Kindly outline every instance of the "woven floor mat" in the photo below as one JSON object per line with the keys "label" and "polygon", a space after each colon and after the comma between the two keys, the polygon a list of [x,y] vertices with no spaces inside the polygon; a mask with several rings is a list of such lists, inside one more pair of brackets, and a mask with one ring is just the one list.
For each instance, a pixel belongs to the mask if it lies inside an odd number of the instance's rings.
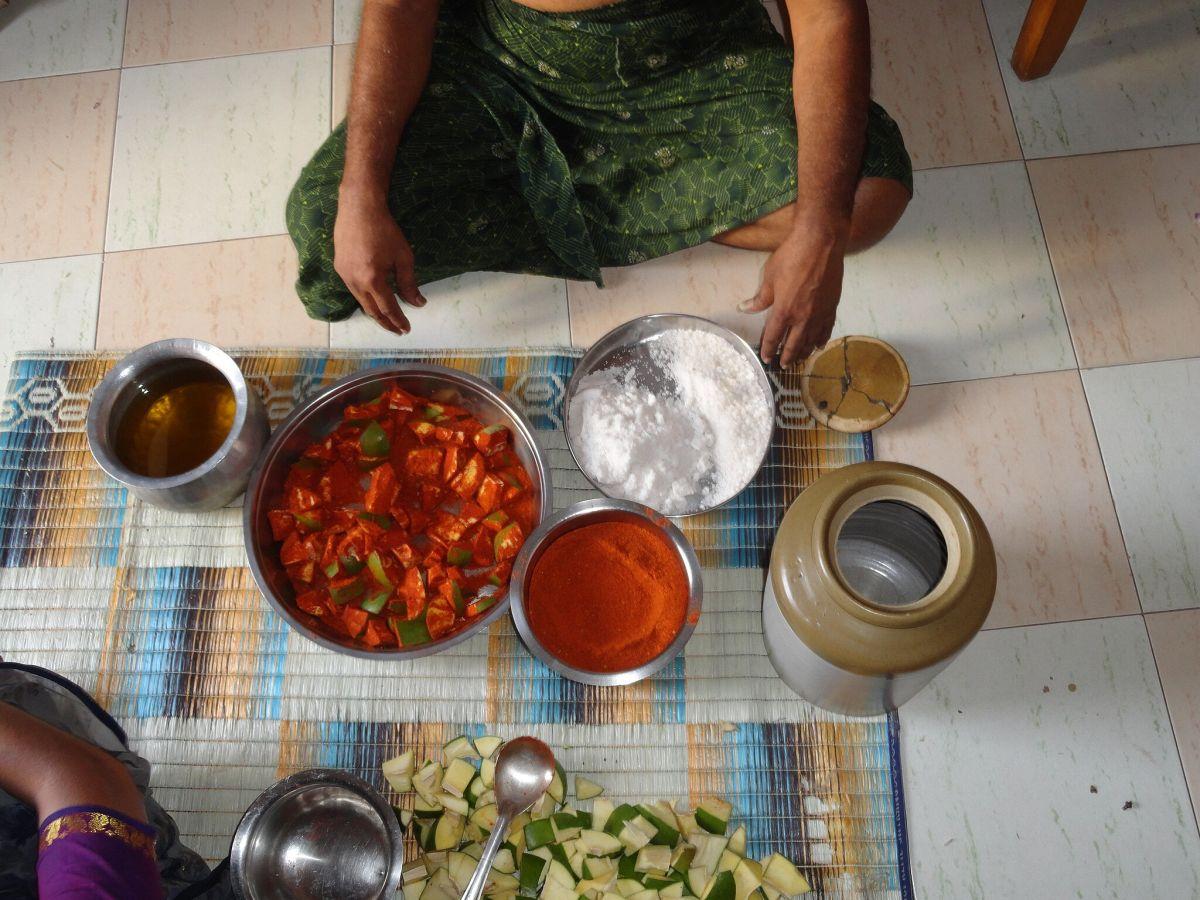
{"label": "woven floor mat", "polygon": [[[760,612],[764,565],[779,518],[800,490],[826,470],[871,458],[870,436],[846,436],[816,426],[802,407],[796,374],[774,372],[778,421],[767,462],[753,483],[720,510],[679,522],[699,553],[706,589],[703,617],[685,653],[659,675],[627,688],[595,689],[561,679],[526,653],[508,619],[445,653],[408,663],[382,663],[350,658],[321,649],[291,630],[260,596],[245,565],[240,507],[194,516],[145,507],[97,469],[88,451],[83,425],[90,393],[117,357],[111,354],[22,354],[13,364],[0,426],[0,656],[47,667],[81,684],[126,727],[134,748],[154,763],[154,794],[177,819],[185,841],[211,860],[224,857],[235,822],[259,791],[282,775],[310,766],[345,767],[387,791],[377,769],[380,761],[409,746],[431,752],[456,733],[536,734],[554,745],[566,769],[594,776],[618,798],[692,798],[724,794],[748,829],[750,855],[780,851],[796,860],[820,896],[910,896],[896,719],[845,720],[803,703],[778,680],[763,647]],[[561,397],[579,354],[569,349],[389,355],[311,351],[234,351],[234,356],[278,423],[297,402],[356,369],[405,361],[431,361],[472,372],[506,391],[528,414],[551,461],[555,508],[597,495],[572,462],[561,428]]]}

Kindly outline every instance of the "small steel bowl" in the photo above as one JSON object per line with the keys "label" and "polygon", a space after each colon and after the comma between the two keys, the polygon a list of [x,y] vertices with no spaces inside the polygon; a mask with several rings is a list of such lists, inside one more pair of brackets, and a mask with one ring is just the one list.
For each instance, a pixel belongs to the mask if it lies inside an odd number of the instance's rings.
{"label": "small steel bowl", "polygon": [[[719,336],[753,364],[764,401],[774,422],[775,410],[774,393],[771,382],[753,348],[737,334],[707,319],[687,314],[651,314],[634,319],[616,327],[594,343],[578,362],[566,389],[563,404],[564,431],[569,451],[584,477],[606,496],[611,496],[605,486],[595,482],[581,462],[573,440],[573,431],[570,420],[570,410],[582,379],[596,372],[650,360],[650,346],[666,332],[685,329],[700,330]],[[700,514],[716,509],[737,495],[753,480],[753,475],[728,496],[717,503],[671,515],[676,518]],[[755,475],[765,461],[770,448],[769,439],[755,470]]]}
{"label": "small steel bowl", "polygon": [[350,643],[346,638],[325,629],[320,619],[302,612],[294,604],[294,590],[279,559],[279,547],[272,534],[267,513],[280,499],[289,469],[311,443],[321,440],[340,424],[345,406],[374,400],[386,386],[394,384],[420,397],[432,397],[436,392],[453,391],[455,404],[463,406],[486,425],[505,424],[513,435],[513,450],[524,465],[532,481],[538,523],[550,514],[552,486],[549,464],[536,441],[532,425],[504,394],[483,380],[459,370],[431,364],[408,364],[364,370],[343,378],[296,408],[272,435],[251,477],[244,502],[243,531],[250,569],[261,592],[280,615],[303,636],[328,649],[353,656],[374,659],[411,659],[437,653],[464,641],[503,615],[508,608],[506,596],[465,628],[437,640],[409,648],[368,648]]}
{"label": "small steel bowl", "polygon": [[[112,368],[93,392],[85,424],[90,449],[97,463],[111,477],[128,487],[138,498],[151,505],[184,512],[211,510],[223,507],[244,491],[252,470],[269,433],[268,417],[260,399],[248,385],[236,362],[216,346],[196,339],[171,339],[148,344],[127,355]],[[235,416],[227,438],[214,454],[199,466],[175,476],[155,478],[133,473],[116,455],[113,445],[114,432],[135,397],[159,379],[177,370],[201,365],[215,370],[229,383],[235,402]]]}
{"label": "small steel bowl", "polygon": [[[631,684],[649,677],[663,668],[683,650],[698,623],[702,607],[703,587],[700,565],[694,550],[684,535],[670,520],[646,506],[624,500],[594,499],[577,503],[545,519],[525,542],[514,563],[509,593],[513,620],[520,637],[533,655],[553,670],[566,678],[589,685],[612,686]],[[527,618],[524,599],[535,563],[546,547],[563,534],[587,525],[621,521],[636,521],[657,527],[674,550],[683,567],[688,584],[689,600],[682,627],[670,645],[657,656],[636,668],[612,672],[598,672],[575,668],[552,655],[536,637]]]}
{"label": "small steel bowl", "polygon": [[245,813],[235,831],[230,850],[230,882],[239,900],[293,900],[297,898],[327,898],[341,900],[372,900],[393,896],[401,880],[404,854],[403,832],[394,812],[374,788],[350,773],[329,769],[314,769],[291,775],[262,792]]}

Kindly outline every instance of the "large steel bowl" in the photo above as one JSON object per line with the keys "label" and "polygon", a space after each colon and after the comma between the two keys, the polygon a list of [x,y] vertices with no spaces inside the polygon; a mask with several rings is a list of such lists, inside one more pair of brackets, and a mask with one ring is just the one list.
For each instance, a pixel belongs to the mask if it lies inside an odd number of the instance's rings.
{"label": "large steel bowl", "polygon": [[294,900],[298,898],[327,898],[331,900],[380,900],[393,897],[403,874],[403,831],[392,809],[370,785],[350,773],[329,769],[314,769],[288,776],[263,792],[246,811],[234,834],[230,851],[230,882],[239,900]]}
{"label": "large steel bowl", "polygon": [[[659,377],[659,370],[651,352],[652,345],[669,331],[693,329],[706,332],[721,338],[753,365],[762,401],[774,421],[775,407],[773,387],[755,351],[740,337],[728,329],[709,320],[694,315],[665,313],[642,316],[617,326],[594,343],[578,362],[566,389],[563,404],[564,431],[569,451],[585,478],[607,496],[626,500],[610,492],[612,487],[597,482],[581,463],[570,416],[572,403],[584,378],[606,369],[635,365],[640,369],[651,390],[668,397],[671,391],[666,379]],[[681,512],[671,514],[673,518],[702,514],[719,507],[741,492],[753,480],[754,474],[727,497],[707,506],[696,505]],[[760,453],[755,475],[766,460],[770,447],[770,439]],[[670,448],[664,448],[663,453],[670,453]]]}
{"label": "large steel bowl", "polygon": [[[513,620],[520,637],[532,654],[550,668],[566,678],[589,685],[614,686],[631,684],[649,677],[662,669],[683,650],[695,629],[702,610],[703,584],[700,565],[694,550],[682,532],[668,519],[650,508],[630,501],[607,499],[594,499],[577,503],[549,517],[529,536],[515,560],[510,587]],[[688,583],[689,599],[682,627],[673,640],[660,654],[637,667],[624,670],[600,672],[576,668],[553,655],[539,640],[530,623],[525,607],[525,597],[535,564],[542,553],[557,538],[575,529],[594,524],[623,521],[647,524],[659,530],[681,563]],[[570,597],[564,597],[561,602],[570,602]]]}
{"label": "large steel bowl", "polygon": [[503,393],[483,380],[462,371],[431,364],[408,364],[370,369],[343,378],[295,409],[271,436],[246,489],[243,522],[245,543],[250,567],[259,588],[271,605],[301,634],[325,648],[353,656],[375,659],[410,659],[433,654],[460,643],[505,614],[508,608],[507,595],[465,628],[437,640],[409,648],[366,648],[325,628],[320,619],[299,610],[294,603],[294,590],[279,559],[279,546],[271,534],[267,513],[282,497],[283,486],[290,467],[310,444],[323,439],[340,423],[345,406],[367,402],[377,397],[386,386],[394,385],[421,397],[438,397],[464,407],[486,425],[505,424],[513,435],[513,448],[532,479],[537,523],[552,513],[550,466],[536,441],[533,426]]}

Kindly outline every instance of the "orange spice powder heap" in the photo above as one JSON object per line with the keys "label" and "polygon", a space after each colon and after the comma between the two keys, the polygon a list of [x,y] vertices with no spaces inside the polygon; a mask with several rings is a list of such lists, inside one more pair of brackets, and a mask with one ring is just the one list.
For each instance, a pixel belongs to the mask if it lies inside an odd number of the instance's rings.
{"label": "orange spice powder heap", "polygon": [[545,649],[569,666],[595,672],[610,672],[634,668],[658,656],[682,629],[688,603],[688,584],[683,565],[664,536],[651,525],[633,520],[586,525],[566,533],[546,547],[534,564],[526,599],[526,609],[531,629]]}

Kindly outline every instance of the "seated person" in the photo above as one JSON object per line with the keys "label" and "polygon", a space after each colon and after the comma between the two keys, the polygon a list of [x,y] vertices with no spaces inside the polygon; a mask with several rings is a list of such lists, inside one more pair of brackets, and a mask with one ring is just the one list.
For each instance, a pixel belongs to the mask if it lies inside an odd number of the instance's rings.
{"label": "seated person", "polygon": [[123,729],[78,686],[45,669],[0,660],[0,898],[40,897],[44,900],[162,900],[164,895],[175,900],[227,900],[232,894],[225,865],[211,871],[195,853],[180,844],[177,826],[150,794],[150,764],[130,750]]}
{"label": "seated person", "polygon": [[330,321],[346,318],[360,307],[383,327],[402,335],[411,327],[396,300],[423,307],[420,284],[478,269],[601,281],[600,267],[627,265],[713,240],[735,247],[770,251],[759,292],[738,307],[746,312],[772,308],[762,336],[762,359],[790,366],[829,338],[840,295],[844,254],[875,244],[895,225],[912,195],[911,165],[897,126],[869,97],[869,35],[865,0],[781,0],[795,50],[788,50],[759,0],[399,0],[365,0],[347,117],[305,168],[287,203],[287,225],[299,252],[298,293],[310,316]]}
{"label": "seated person", "polygon": [[72,736],[0,700],[0,790],[34,810],[38,822],[37,887],[40,898],[76,898],[90,900],[134,900],[164,896],[156,859],[155,831],[149,824],[143,797],[122,763],[107,751]]}

